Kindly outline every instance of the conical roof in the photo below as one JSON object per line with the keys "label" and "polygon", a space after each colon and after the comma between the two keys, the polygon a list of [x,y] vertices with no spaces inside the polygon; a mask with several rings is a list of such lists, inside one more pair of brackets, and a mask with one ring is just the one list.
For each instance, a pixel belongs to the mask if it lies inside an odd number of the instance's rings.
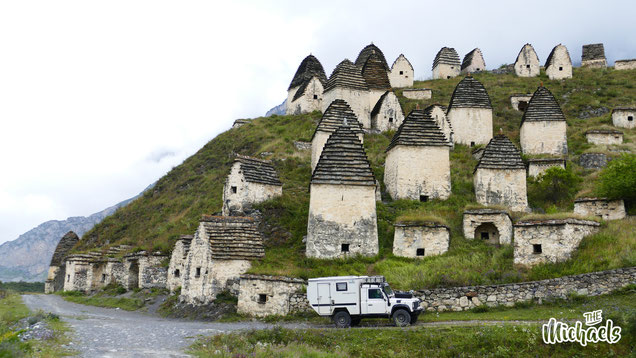
{"label": "conical roof", "polygon": [[516,64],[519,60],[520,56],[524,53],[524,49],[529,48],[527,49],[531,50],[530,55],[534,55],[534,56],[537,60],[537,61],[539,60],[537,55],[536,52],[531,44],[528,43],[523,46],[518,54],[517,58],[516,58],[515,62]]}
{"label": "conical roof", "polygon": [[540,86],[535,92],[530,100],[522,118],[522,124],[526,121],[566,121],[565,117],[559,105],[553,95],[546,87]]}
{"label": "conical roof", "polygon": [[375,180],[364,148],[355,131],[347,124],[339,127],[328,139],[323,149],[315,169],[312,175],[311,184],[359,185],[362,186],[375,186]]}
{"label": "conical roof", "polygon": [[569,52],[565,46],[561,44],[559,44],[552,49],[547,59],[544,67],[548,68],[551,64],[552,66],[552,61],[557,50],[561,48],[563,48],[563,49],[567,55],[568,60],[570,63],[571,65],[571,58]]}
{"label": "conical roof", "polygon": [[483,60],[483,56],[480,49],[479,48],[475,48],[467,54],[465,56],[462,62],[461,66],[461,70],[463,70],[469,66],[470,66],[473,60],[473,58],[477,57],[481,57],[482,61],[486,62]]}
{"label": "conical roof", "polygon": [[378,54],[373,51],[372,52],[367,59],[362,68],[362,75],[370,89],[390,89],[391,87],[386,67],[385,68],[386,63],[381,62],[383,61]]}
{"label": "conical roof", "polygon": [[372,43],[363,48],[356,59],[355,64],[357,67],[362,68],[366,62],[368,58],[372,53],[376,53],[379,56],[385,70],[389,70],[388,64],[382,51],[375,45]]}
{"label": "conical roof", "polygon": [[432,68],[435,68],[439,64],[444,64],[460,66],[460,59],[457,52],[454,48],[443,47],[436,55],[433,64]]}
{"label": "conical roof", "polygon": [[504,135],[500,134],[493,137],[485,148],[481,158],[475,169],[476,170],[480,168],[485,169],[525,169],[525,166],[522,160],[520,152],[516,146]]}
{"label": "conical roof", "polygon": [[249,182],[270,185],[282,186],[277,173],[271,161],[259,159],[247,156],[237,155],[235,162],[240,163],[241,170],[246,181]]}
{"label": "conical roof", "polygon": [[79,240],[77,234],[72,231],[70,231],[64,235],[58,243],[52,257],[51,261],[50,266],[61,266],[63,262],[64,258],[73,247]]}
{"label": "conical roof", "polygon": [[449,110],[453,108],[481,108],[492,109],[492,107],[488,93],[482,83],[481,83],[473,77],[469,75],[460,81],[453,92],[449,106]]}
{"label": "conical roof", "polygon": [[396,132],[391,142],[386,150],[387,152],[397,145],[414,146],[450,146],[449,142],[435,121],[430,115],[430,111],[417,109],[410,112],[408,116],[404,120]]}
{"label": "conical roof", "polygon": [[324,93],[336,87],[342,87],[361,90],[368,90],[368,87],[358,68],[349,60],[347,58],[337,65],[327,82],[324,88]]}
{"label": "conical roof", "polygon": [[335,99],[325,111],[312,137],[319,131],[331,133],[335,132],[344,122],[346,120],[351,130],[357,134],[363,133],[363,127],[361,123],[359,123],[355,114],[347,102],[341,99]]}
{"label": "conical roof", "polygon": [[317,77],[324,85],[327,81],[326,75],[322,65],[316,57],[310,54],[302,61],[295,74],[289,86],[288,90],[295,87],[302,85],[304,82],[309,80],[313,77]]}

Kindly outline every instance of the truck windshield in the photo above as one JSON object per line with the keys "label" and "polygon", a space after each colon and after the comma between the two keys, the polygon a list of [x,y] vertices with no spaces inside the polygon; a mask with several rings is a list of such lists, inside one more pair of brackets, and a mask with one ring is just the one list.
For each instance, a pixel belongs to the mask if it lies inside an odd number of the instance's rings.
{"label": "truck windshield", "polygon": [[383,287],[383,289],[386,295],[390,297],[391,296],[394,294],[392,290],[388,284],[385,284]]}

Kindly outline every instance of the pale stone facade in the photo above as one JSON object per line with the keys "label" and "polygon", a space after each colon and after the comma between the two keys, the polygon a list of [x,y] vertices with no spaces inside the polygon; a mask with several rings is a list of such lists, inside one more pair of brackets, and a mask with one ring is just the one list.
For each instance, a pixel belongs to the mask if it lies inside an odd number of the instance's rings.
{"label": "pale stone facade", "polygon": [[440,255],[448,251],[450,240],[450,230],[447,226],[432,222],[417,223],[405,222],[399,222],[395,223],[395,229],[393,247],[393,254],[397,256],[413,258],[423,258],[428,256]]}
{"label": "pale stone facade", "polygon": [[456,77],[460,74],[461,66],[459,56],[454,48],[443,47],[437,54],[433,62],[432,73],[432,79],[448,79]]}
{"label": "pale stone facade", "polygon": [[425,109],[436,123],[448,141],[452,148],[454,148],[454,142],[453,140],[454,136],[454,132],[450,123],[446,115],[447,107],[439,104],[433,104]]}
{"label": "pale stone facade", "polygon": [[633,119],[636,117],[636,108],[630,108],[624,107],[626,108],[614,108],[612,112],[612,121],[614,126],[618,127],[631,129],[636,127],[636,120]]}
{"label": "pale stone facade", "polygon": [[582,46],[582,58],[581,65],[582,67],[599,68],[603,68],[607,67],[607,63],[604,51],[604,46],[601,42],[597,44],[590,44]]}
{"label": "pale stone facade", "polygon": [[391,87],[395,88],[412,87],[414,80],[414,70],[412,66],[406,57],[401,53],[396,59],[393,64],[390,71],[389,76]]}
{"label": "pale stone facade", "polygon": [[461,74],[467,74],[484,71],[486,70],[486,65],[481,50],[478,48],[476,48],[467,54],[466,54],[462,62],[461,69]]}
{"label": "pale stone facade", "polygon": [[441,63],[433,68],[432,73],[432,79],[448,79],[453,78],[459,76],[460,72],[460,68],[459,64],[445,64]]}
{"label": "pale stone facade", "polygon": [[346,59],[336,66],[332,73],[324,89],[322,105],[322,112],[324,113],[330,104],[337,99],[342,99],[349,105],[364,128],[370,128],[370,112],[369,87],[361,73],[361,69]]}
{"label": "pale stone facade", "polygon": [[431,89],[423,88],[417,88],[409,89],[411,88],[407,89],[404,89],[402,93],[405,98],[411,99],[422,100],[431,99],[432,97],[432,91]]}
{"label": "pale stone facade", "polygon": [[520,51],[515,62],[514,67],[516,75],[520,77],[535,77],[539,75],[540,71],[540,64],[539,59],[533,47],[529,44],[525,44]]}
{"label": "pale stone facade", "polygon": [[548,169],[552,167],[559,167],[566,170],[566,160],[562,158],[538,158],[536,159],[528,159],[528,177],[537,177],[541,175]]}
{"label": "pale stone facade", "polygon": [[386,91],[380,98],[376,104],[372,107],[371,116],[371,128],[382,132],[392,130],[396,130],[400,125],[404,119],[404,115],[398,98],[393,91]]}
{"label": "pale stone facade", "polygon": [[385,164],[384,182],[387,191],[394,200],[401,199],[421,200],[438,199],[445,200],[449,197],[451,192],[449,146],[396,146],[387,153]]}
{"label": "pale stone facade", "polygon": [[512,108],[519,111],[525,111],[531,98],[532,98],[532,94],[514,94],[509,97],[510,99]]}
{"label": "pale stone facade", "polygon": [[471,76],[466,76],[463,80],[459,82],[454,91],[448,108],[447,117],[453,129],[453,142],[473,146],[481,144],[487,144],[493,136],[493,120],[492,107],[488,93],[482,84]]}
{"label": "pale stone facade", "polygon": [[64,291],[73,291],[90,292],[92,279],[92,264],[95,256],[84,254],[76,254],[74,255],[69,255],[65,261],[65,271],[66,275],[64,283]]}
{"label": "pale stone facade", "polygon": [[278,315],[279,316],[284,316],[291,313],[290,301],[295,294],[302,293],[303,287],[307,284],[301,279],[277,276],[253,275],[242,275],[240,278],[240,284],[237,308],[237,313],[250,316],[262,317]]}
{"label": "pale stone facade", "polygon": [[176,242],[173,249],[168,270],[167,287],[171,293],[181,287],[182,281],[182,274],[185,273],[185,264],[193,237],[192,235],[183,235]]}
{"label": "pale stone facade", "polygon": [[629,59],[627,60],[619,60],[615,61],[614,65],[614,69],[617,70],[631,70],[636,69],[636,59]]}
{"label": "pale stone facade", "polygon": [[571,59],[567,48],[563,45],[560,44],[553,48],[547,60],[545,66],[546,73],[551,80],[559,80],[568,78],[572,78],[572,64]]}
{"label": "pale stone facade", "polygon": [[578,247],[582,239],[587,236],[596,233],[599,229],[600,224],[594,221],[571,219],[564,219],[562,220],[541,220],[517,222],[514,226],[514,263],[519,265],[530,266],[546,262],[560,262],[569,259],[571,255]]}
{"label": "pale stone facade", "polygon": [[501,210],[484,208],[480,209],[466,210],[463,214],[463,233],[465,238],[469,240],[475,239],[483,241],[489,244],[499,245],[512,244],[513,230],[512,220],[506,211]]}
{"label": "pale stone facade", "polygon": [[626,212],[623,199],[615,200],[609,200],[605,198],[582,197],[575,200],[574,205],[574,213],[584,216],[595,216],[605,220],[618,220],[626,217]]}
{"label": "pale stone facade", "polygon": [[72,231],[68,231],[60,240],[57,245],[50,262],[47,278],[45,284],[45,293],[51,293],[63,290],[64,286],[66,273],[65,258],[74,246],[79,242],[79,237]]}
{"label": "pale stone facade", "polygon": [[524,122],[521,127],[520,132],[520,141],[522,150],[524,154],[541,154],[560,155],[567,154],[567,137],[566,133],[567,125],[566,121],[535,121],[531,122]]}
{"label": "pale stone facade", "polygon": [[318,111],[322,110],[323,84],[317,77],[312,77],[311,79],[299,87],[295,88],[295,91],[290,90],[288,93],[288,98],[286,104],[286,115],[296,115],[304,113],[309,113],[317,110]]}
{"label": "pale stone facade", "polygon": [[586,135],[587,142],[592,144],[599,145],[617,145],[623,143],[623,134],[621,131],[608,129],[600,129],[596,130],[587,130]]}
{"label": "pale stone facade", "polygon": [[233,215],[242,215],[250,210],[253,205],[282,195],[282,185],[275,170],[270,161],[266,161],[254,158],[243,156],[237,156],[226,179],[223,191],[223,204],[222,211],[224,216]]}

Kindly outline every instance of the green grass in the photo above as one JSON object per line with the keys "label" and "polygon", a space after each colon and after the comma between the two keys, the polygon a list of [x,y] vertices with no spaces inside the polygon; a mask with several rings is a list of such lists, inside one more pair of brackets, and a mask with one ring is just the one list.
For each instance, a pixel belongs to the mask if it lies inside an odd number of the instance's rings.
{"label": "green grass", "polygon": [[76,291],[66,291],[58,293],[64,300],[75,303],[100,307],[117,308],[129,311],[136,311],[144,306],[144,302],[142,299],[138,298],[116,297],[110,296],[102,292],[92,295],[86,295],[83,293]]}
{"label": "green grass", "polygon": [[16,292],[25,293],[44,293],[44,282],[22,282],[24,281],[16,282],[0,282],[0,290],[5,289],[3,290],[8,290]]}

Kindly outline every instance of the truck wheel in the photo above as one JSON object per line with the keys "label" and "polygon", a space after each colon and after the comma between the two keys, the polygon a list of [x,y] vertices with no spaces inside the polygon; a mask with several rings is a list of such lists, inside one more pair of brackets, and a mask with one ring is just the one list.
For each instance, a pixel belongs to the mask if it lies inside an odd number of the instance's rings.
{"label": "truck wheel", "polygon": [[396,326],[400,327],[404,327],[409,325],[411,321],[411,317],[409,312],[403,309],[399,309],[394,312],[392,317],[394,321]]}
{"label": "truck wheel", "polygon": [[361,318],[352,318],[351,323],[351,325],[352,327],[359,326],[361,321]]}
{"label": "truck wheel", "polygon": [[351,326],[351,318],[348,312],[344,311],[340,311],[336,313],[335,313],[333,317],[333,319],[334,323],[337,328],[347,328]]}

